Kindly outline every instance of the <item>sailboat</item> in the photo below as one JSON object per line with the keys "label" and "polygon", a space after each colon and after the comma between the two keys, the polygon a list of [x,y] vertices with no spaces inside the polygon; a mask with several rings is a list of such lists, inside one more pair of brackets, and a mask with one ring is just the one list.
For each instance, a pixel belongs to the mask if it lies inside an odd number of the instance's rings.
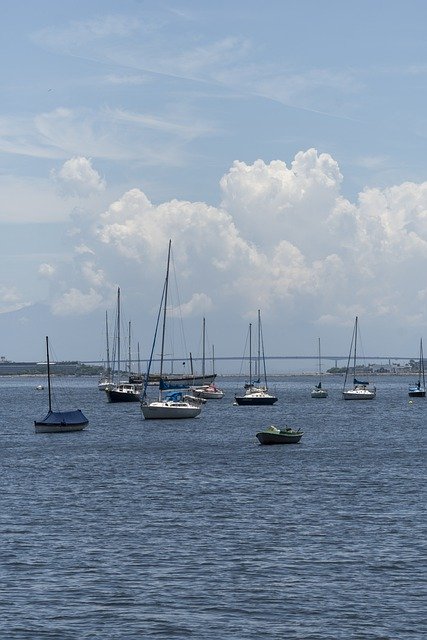
{"label": "sailboat", "polygon": [[423,352],[422,337],[420,340],[419,369],[419,375],[417,383],[409,386],[409,397],[425,397],[426,395],[425,379],[424,364]]}
{"label": "sailboat", "polygon": [[[117,384],[111,385],[104,389],[107,395],[108,402],[112,403],[127,402],[140,402],[140,390],[137,385],[127,382],[120,382],[121,362],[121,340],[120,331],[121,319],[120,296],[120,287],[118,287],[117,298],[117,372],[118,380]],[[130,341],[130,329],[129,331],[129,343]]]}
{"label": "sailboat", "polygon": [[108,317],[108,311],[106,311],[105,317],[106,339],[106,367],[103,373],[99,380],[98,385],[98,389],[103,391],[114,386],[112,380],[112,374],[110,362],[109,336]]}
{"label": "sailboat", "polygon": [[[171,419],[194,418],[200,414],[202,406],[194,403],[190,400],[183,398],[182,392],[175,390],[171,386],[170,381],[166,382],[163,378],[164,352],[165,344],[169,274],[171,251],[171,240],[169,240],[166,273],[161,301],[157,318],[153,341],[141,402],[141,410],[145,419]],[[147,398],[146,394],[157,335],[161,314],[162,316],[162,324],[160,366],[158,393],[158,399],[150,402]],[[163,393],[169,389],[169,393]]]}
{"label": "sailboat", "polygon": [[35,433],[62,433],[78,431],[82,431],[88,424],[88,420],[81,410],[55,411],[52,410],[52,399],[51,380],[48,336],[46,336],[47,369],[48,387],[48,413],[44,418],[34,421]]}
{"label": "sailboat", "polygon": [[318,338],[318,369],[319,381],[317,385],[312,389],[311,394],[311,398],[327,398],[328,394],[327,390],[322,387],[322,383],[321,376],[322,378],[321,363],[321,357],[320,338]]}
{"label": "sailboat", "polygon": [[[268,390],[265,361],[261,327],[260,310],[258,310],[258,346],[257,369],[258,379],[254,382],[252,374],[252,323],[249,324],[249,380],[245,385],[245,393],[242,395],[235,395],[235,403],[240,406],[273,405],[279,398],[269,393]],[[261,343],[264,368],[264,386],[257,386],[260,382]]]}
{"label": "sailboat", "polygon": [[[357,348],[358,332],[358,318],[356,315],[350,349],[346,371],[342,394],[344,400],[365,400],[374,399],[376,396],[376,390],[375,386],[368,388],[370,382],[366,381],[359,381],[356,377]],[[353,387],[346,390],[346,385],[349,372],[352,368],[353,374]],[[353,365],[351,368],[351,357],[353,353]]]}
{"label": "sailboat", "polygon": [[[203,318],[202,345],[202,384],[200,385],[191,387],[191,391],[196,397],[204,399],[222,399],[224,395],[224,392],[216,386],[214,382],[207,382],[206,379],[205,363],[206,343],[206,327],[205,318]],[[212,363],[214,363],[214,352],[213,350]]]}

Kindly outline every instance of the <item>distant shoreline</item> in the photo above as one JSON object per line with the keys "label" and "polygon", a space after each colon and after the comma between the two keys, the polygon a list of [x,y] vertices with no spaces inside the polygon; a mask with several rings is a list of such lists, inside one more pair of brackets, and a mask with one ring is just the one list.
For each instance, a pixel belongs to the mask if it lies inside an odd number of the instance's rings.
{"label": "distant shoreline", "polygon": [[[268,376],[268,379],[272,379],[292,377],[310,377],[319,378],[318,372],[299,372],[273,373]],[[0,372],[0,378],[46,378],[46,373],[35,372],[33,373]],[[417,377],[418,372],[380,372],[376,373],[369,373],[369,378],[377,378],[390,376],[395,377]],[[89,378],[99,378],[99,372],[89,373],[67,373],[53,372],[51,377]],[[246,377],[238,373],[216,373],[217,380],[225,378],[241,379]],[[345,373],[330,373],[324,372],[321,377],[328,378],[341,378],[345,376]]]}

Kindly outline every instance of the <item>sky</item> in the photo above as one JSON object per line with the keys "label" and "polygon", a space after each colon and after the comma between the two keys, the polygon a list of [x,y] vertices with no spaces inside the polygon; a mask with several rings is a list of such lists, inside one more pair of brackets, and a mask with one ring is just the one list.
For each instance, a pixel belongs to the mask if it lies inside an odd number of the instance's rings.
{"label": "sky", "polygon": [[316,355],[319,336],[325,356],[347,355],[355,316],[359,317],[364,352],[370,356],[418,357],[419,339],[426,333],[427,265],[427,4],[422,0],[360,0],[356,3],[333,0],[223,0],[89,0],[85,3],[19,0],[3,4],[0,30],[3,58],[0,87],[0,355],[12,360],[41,360],[47,334],[60,359],[99,360],[105,357],[105,312],[114,323],[117,288],[121,289],[122,319],[132,325],[132,351],[138,341],[143,358],[150,351],[165,273],[168,239],[172,240],[173,269],[178,293],[170,314],[182,322],[186,351],[200,356],[202,317],[206,318],[208,351],[214,344],[218,371],[226,367],[220,356],[242,356],[248,328],[261,310],[266,355]]}

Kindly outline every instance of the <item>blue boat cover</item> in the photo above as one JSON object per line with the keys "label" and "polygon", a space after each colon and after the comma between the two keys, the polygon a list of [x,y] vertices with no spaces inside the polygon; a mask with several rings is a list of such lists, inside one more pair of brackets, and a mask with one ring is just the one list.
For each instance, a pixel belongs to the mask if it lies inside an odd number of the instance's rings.
{"label": "blue boat cover", "polygon": [[369,382],[367,381],[360,381],[355,378],[354,379],[354,385],[369,385]]}
{"label": "blue boat cover", "polygon": [[175,392],[170,392],[165,395],[165,400],[176,402],[180,402],[182,399],[182,393],[177,391]]}
{"label": "blue boat cover", "polygon": [[41,424],[52,425],[72,425],[87,424],[88,420],[82,412],[81,410],[73,410],[69,411],[49,411],[46,417],[36,422],[39,426]]}

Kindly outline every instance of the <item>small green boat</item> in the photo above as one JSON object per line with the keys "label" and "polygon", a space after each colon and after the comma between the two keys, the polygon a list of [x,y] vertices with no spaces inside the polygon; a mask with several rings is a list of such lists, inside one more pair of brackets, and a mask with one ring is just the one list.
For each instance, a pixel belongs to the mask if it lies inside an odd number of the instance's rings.
{"label": "small green boat", "polygon": [[289,427],[285,427],[284,429],[279,429],[273,425],[255,435],[262,445],[284,444],[293,444],[299,442],[303,434],[303,432],[299,430],[295,430]]}

